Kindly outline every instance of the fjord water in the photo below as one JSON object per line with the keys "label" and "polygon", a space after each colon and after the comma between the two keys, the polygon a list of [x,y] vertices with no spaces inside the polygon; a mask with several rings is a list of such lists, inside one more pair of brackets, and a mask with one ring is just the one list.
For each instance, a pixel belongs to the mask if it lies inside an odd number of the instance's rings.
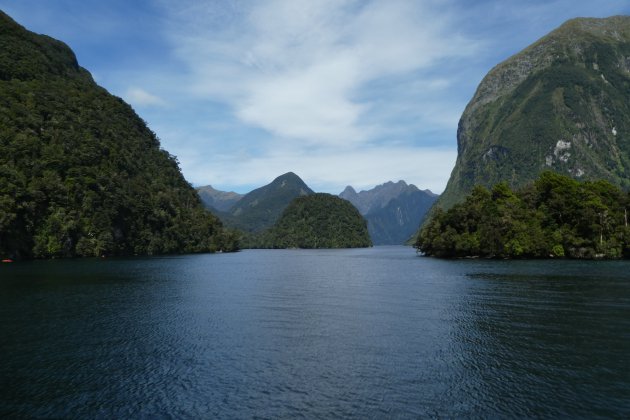
{"label": "fjord water", "polygon": [[406,247],[378,247],[370,249],[338,250],[250,250],[233,254],[123,259],[44,261],[0,265],[0,413],[1,417],[206,418],[294,417],[321,418],[512,417],[628,417],[630,413],[630,262],[437,260],[419,257]]}

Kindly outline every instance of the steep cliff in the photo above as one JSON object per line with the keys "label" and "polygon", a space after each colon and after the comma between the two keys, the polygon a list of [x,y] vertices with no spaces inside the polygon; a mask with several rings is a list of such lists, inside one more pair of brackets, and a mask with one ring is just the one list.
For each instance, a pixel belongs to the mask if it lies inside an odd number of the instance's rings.
{"label": "steep cliff", "polygon": [[604,179],[624,188],[630,187],[630,16],[617,16],[604,19],[579,18],[567,22],[559,28],[519,53],[493,68],[483,80],[462,116],[458,128],[458,158],[445,191],[439,200],[440,206],[449,207],[461,200],[477,184],[490,186],[505,180],[513,187],[519,187],[535,179],[542,171],[551,170],[579,179]]}

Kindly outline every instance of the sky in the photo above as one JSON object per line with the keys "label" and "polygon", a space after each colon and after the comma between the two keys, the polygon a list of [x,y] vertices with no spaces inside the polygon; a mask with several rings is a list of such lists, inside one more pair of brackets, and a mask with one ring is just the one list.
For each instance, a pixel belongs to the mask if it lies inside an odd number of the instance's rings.
{"label": "sky", "polygon": [[210,185],[221,190],[245,193],[268,183],[285,172],[296,172],[314,191],[338,194],[349,184],[359,191],[390,181],[402,180],[437,193],[443,192],[457,157],[457,123],[476,87],[490,69],[573,17],[604,17],[630,13],[629,0],[363,0],[0,0],[0,9],[31,31],[48,35],[67,43],[98,84],[130,103],[160,139],[162,147],[178,158],[184,177],[195,186]]}

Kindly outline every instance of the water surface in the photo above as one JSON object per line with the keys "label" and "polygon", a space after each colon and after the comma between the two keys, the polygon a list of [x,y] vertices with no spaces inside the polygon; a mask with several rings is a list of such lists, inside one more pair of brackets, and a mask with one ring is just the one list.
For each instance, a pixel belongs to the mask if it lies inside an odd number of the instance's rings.
{"label": "water surface", "polygon": [[370,249],[340,250],[252,250],[229,254],[127,259],[44,261],[0,265],[0,414],[4,417],[175,418],[297,418],[540,417],[630,417],[630,262],[444,260],[417,257],[409,247],[378,247]]}

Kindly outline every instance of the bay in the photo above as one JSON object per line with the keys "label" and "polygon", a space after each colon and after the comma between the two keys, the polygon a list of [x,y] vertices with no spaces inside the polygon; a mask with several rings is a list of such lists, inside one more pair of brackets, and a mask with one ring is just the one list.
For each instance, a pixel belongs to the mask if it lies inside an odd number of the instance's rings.
{"label": "bay", "polygon": [[622,261],[536,261],[441,260],[419,257],[406,246],[347,250],[247,250],[238,253],[145,258],[41,261],[0,264],[0,413],[1,417],[76,418],[296,418],[541,417],[630,417],[630,263]]}

